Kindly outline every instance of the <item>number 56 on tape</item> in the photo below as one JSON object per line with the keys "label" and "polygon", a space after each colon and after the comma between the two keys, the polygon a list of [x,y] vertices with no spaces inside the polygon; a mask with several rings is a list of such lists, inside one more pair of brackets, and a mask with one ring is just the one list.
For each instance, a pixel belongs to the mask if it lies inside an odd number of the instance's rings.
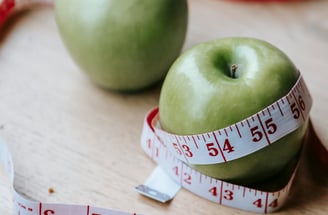
{"label": "number 56 on tape", "polygon": [[137,191],[145,195],[160,201],[165,202],[173,198],[179,189],[183,187],[194,193],[214,202],[224,205],[249,211],[264,213],[273,212],[277,210],[283,205],[287,198],[295,173],[291,177],[288,183],[280,190],[273,192],[269,192],[250,188],[230,183],[207,176],[191,168],[188,164],[211,164],[227,162],[248,155],[268,146],[284,136],[294,131],[306,122],[308,118],[312,103],[312,99],[301,75],[298,80],[288,94],[264,109],[246,119],[225,128],[212,132],[187,136],[176,135],[168,133],[160,128],[159,123],[158,108],[155,108],[146,115],[141,140],[141,144],[144,151],[159,165],[144,185],[136,187]]}

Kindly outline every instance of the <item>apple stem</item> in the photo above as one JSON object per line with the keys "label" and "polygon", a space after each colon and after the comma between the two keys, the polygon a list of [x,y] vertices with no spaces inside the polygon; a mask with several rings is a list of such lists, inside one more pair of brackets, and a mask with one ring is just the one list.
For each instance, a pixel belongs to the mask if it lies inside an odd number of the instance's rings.
{"label": "apple stem", "polygon": [[236,64],[232,64],[230,70],[230,74],[232,78],[237,78],[236,75],[236,70],[238,69],[238,65]]}

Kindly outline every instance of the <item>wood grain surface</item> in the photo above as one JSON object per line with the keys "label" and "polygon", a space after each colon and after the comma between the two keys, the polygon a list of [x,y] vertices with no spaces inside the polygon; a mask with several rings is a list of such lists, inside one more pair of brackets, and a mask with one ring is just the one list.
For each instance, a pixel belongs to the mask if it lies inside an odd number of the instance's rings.
{"label": "wood grain surface", "polygon": [[[146,91],[134,94],[119,94],[101,89],[93,84],[75,64],[67,52],[59,36],[52,7],[35,7],[13,16],[1,31],[0,39],[0,137],[6,141],[12,153],[16,170],[15,186],[19,192],[31,199],[49,202],[85,204],[153,215],[170,214],[250,214],[246,212],[212,203],[182,189],[170,204],[161,204],[135,193],[134,187],[144,181],[156,166],[145,154],[140,147],[139,141],[144,116],[149,109],[158,104],[160,85]],[[313,127],[310,134],[308,151],[312,153],[311,157],[305,155],[286,206],[276,214],[316,214],[323,215],[328,213],[328,168],[327,159],[328,137],[328,83],[328,1],[302,1],[291,3],[276,3],[270,4],[237,2],[226,0],[189,0],[189,27],[184,50],[202,41],[230,36],[247,36],[263,39],[274,44],[284,51],[300,69],[310,90],[314,100],[311,116]],[[0,214],[12,214],[12,203],[9,183],[2,168],[0,174]],[[55,192],[49,192],[50,187]],[[319,149],[313,150],[316,145]]]}

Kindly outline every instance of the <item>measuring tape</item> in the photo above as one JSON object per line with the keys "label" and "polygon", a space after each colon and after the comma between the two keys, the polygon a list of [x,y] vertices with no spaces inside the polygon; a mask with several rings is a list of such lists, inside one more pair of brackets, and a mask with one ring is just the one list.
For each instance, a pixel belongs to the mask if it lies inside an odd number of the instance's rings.
{"label": "measuring tape", "polygon": [[13,196],[14,212],[15,215],[137,215],[137,213],[132,213],[116,210],[104,208],[96,207],[88,205],[73,205],[67,204],[45,203],[37,201],[32,201],[25,198],[16,191],[14,187],[14,172],[15,172],[13,163],[12,158],[7,146],[4,141],[0,139],[0,163],[4,168],[9,177],[11,183],[11,187]]}
{"label": "measuring tape", "polygon": [[[294,131],[302,125],[308,118],[312,103],[311,97],[301,75],[297,82],[287,95],[261,111],[248,118],[226,128],[207,133],[194,135],[176,135],[166,132],[160,128],[158,108],[154,108],[146,116],[141,138],[141,144],[144,151],[159,165],[148,179],[144,185],[137,186],[136,190],[142,194],[162,202],[170,201],[182,187],[204,198],[219,204],[250,211],[262,213],[274,212],[283,206],[287,199],[295,174],[296,168],[285,186],[281,189],[273,192],[269,192],[230,183],[207,176],[193,169],[188,165],[222,163],[231,161],[253,153],[273,143],[282,137]],[[0,140],[0,156],[1,162],[9,176],[11,181],[15,214],[22,215],[52,215],[56,214],[75,215],[116,215],[135,214],[115,210],[84,205],[55,204],[31,201],[25,198],[14,189],[14,168],[10,153],[5,143]],[[0,27],[8,17],[14,11],[34,3],[52,3],[52,0],[0,0]]]}
{"label": "measuring tape", "polygon": [[[288,94],[264,109],[246,119],[225,128],[215,131],[207,133],[194,135],[177,135],[166,132],[160,128],[159,119],[159,109],[156,107],[147,114],[144,123],[141,140],[141,145],[144,151],[162,168],[160,172],[157,168],[149,180],[143,185],[136,187],[137,191],[145,195],[160,201],[164,202],[172,199],[181,186],[204,198],[219,204],[254,212],[265,213],[273,212],[282,207],[287,198],[295,173],[291,177],[288,183],[281,190],[270,192],[255,189],[230,183],[207,176],[191,168],[188,164],[211,164],[227,162],[250,154],[274,143],[274,142],[295,130],[305,123],[308,118],[312,103],[312,99],[301,75],[295,84]],[[175,183],[179,187],[167,192],[164,188],[160,190],[160,183],[168,183],[167,180],[171,180],[170,184]],[[163,175],[162,171],[170,177],[163,179]]]}
{"label": "measuring tape", "polygon": [[215,131],[207,133],[187,136],[174,135],[166,132],[159,127],[159,118],[157,113],[152,122],[152,126],[156,134],[165,144],[174,155],[181,161],[191,164],[213,164],[226,162],[240,158],[255,152],[273,143],[282,137],[292,132],[302,125],[308,117],[311,108],[312,100],[304,81],[300,76],[296,83],[287,95],[272,104],[266,108],[248,118],[228,127]]}
{"label": "measuring tape", "polygon": [[[56,204],[52,203],[45,203],[37,201],[32,201],[25,198],[16,191],[14,187],[14,167],[11,155],[6,144],[0,138],[0,163],[4,168],[9,177],[11,184],[11,188],[13,196],[14,214],[21,215],[64,215],[62,214],[69,215],[137,215],[137,213],[132,213],[116,210],[85,205]],[[32,4],[52,4],[53,0],[0,0],[0,28],[2,25],[12,13],[23,8]]]}

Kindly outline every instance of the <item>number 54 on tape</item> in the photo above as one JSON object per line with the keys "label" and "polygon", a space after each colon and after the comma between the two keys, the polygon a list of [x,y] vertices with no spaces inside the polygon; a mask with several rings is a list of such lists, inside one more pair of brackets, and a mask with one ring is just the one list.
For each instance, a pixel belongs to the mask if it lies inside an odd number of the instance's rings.
{"label": "number 54 on tape", "polygon": [[310,111],[312,103],[312,99],[301,75],[298,80],[288,94],[262,110],[246,119],[222,129],[208,133],[185,136],[171,134],[161,129],[159,123],[158,108],[155,108],[146,115],[141,140],[142,149],[159,165],[145,184],[136,187],[137,191],[145,195],[160,201],[165,202],[173,198],[179,189],[183,187],[200,196],[207,199],[220,204],[254,212],[265,213],[276,211],[283,205],[287,198],[295,173],[291,177],[288,183],[280,190],[273,192],[269,192],[250,188],[230,183],[207,176],[191,168],[188,164],[211,164],[227,162],[248,155],[268,146],[284,136],[294,131],[307,121]]}

